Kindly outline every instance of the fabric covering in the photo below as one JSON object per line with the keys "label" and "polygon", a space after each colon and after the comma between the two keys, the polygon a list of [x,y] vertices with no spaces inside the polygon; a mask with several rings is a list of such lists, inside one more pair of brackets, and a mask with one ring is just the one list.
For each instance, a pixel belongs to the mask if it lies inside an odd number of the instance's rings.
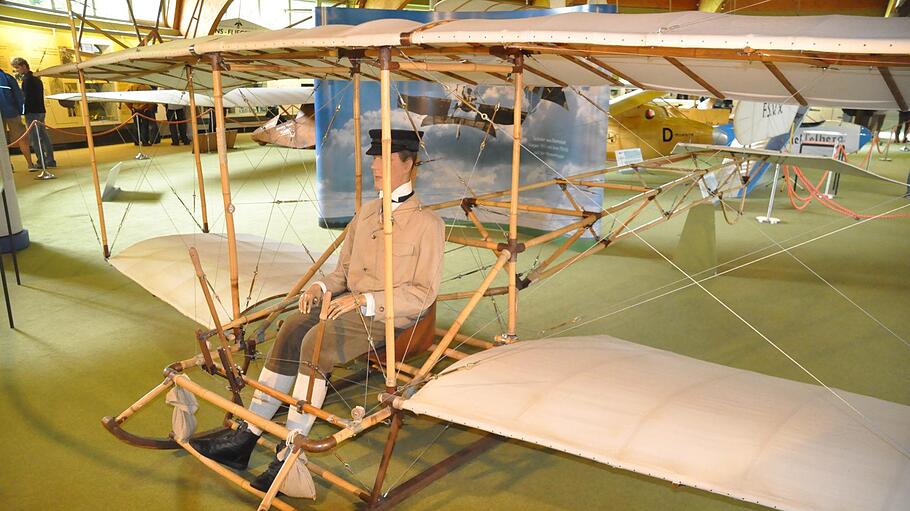
{"label": "fabric covering", "polygon": [[[900,98],[910,98],[910,71],[906,57],[910,52],[910,18],[879,18],[852,16],[748,16],[695,12],[648,14],[565,13],[521,19],[462,19],[424,25],[404,19],[381,19],[357,25],[326,25],[310,29],[291,28],[176,41],[110,53],[77,64],[67,64],[42,70],[39,75],[74,77],[78,66],[92,79],[156,83],[165,87],[180,88],[185,58],[218,53],[227,60],[266,62],[291,67],[234,68],[223,73],[224,87],[270,79],[301,78],[300,66],[326,67],[326,71],[307,71],[307,76],[344,80],[349,73],[333,69],[329,62],[348,67],[347,58],[336,58],[338,50],[394,47],[396,60],[423,60],[425,48],[445,49],[445,53],[428,55],[429,61],[462,61],[472,63],[503,63],[499,59],[476,49],[504,47],[528,52],[524,82],[528,86],[618,85],[619,78],[646,89],[723,98],[798,104],[797,93],[810,105],[873,109],[897,109]],[[464,71],[454,76],[411,69],[405,73],[393,70],[392,79],[488,84],[509,84],[505,74]],[[374,79],[378,74],[374,60],[363,61],[364,80]],[[211,86],[208,72],[197,72],[199,89]],[[772,63],[785,82],[777,78],[764,63]]]}
{"label": "fabric covering", "polygon": [[866,417],[862,418],[821,387],[714,364],[602,335],[527,341],[480,352],[454,364],[403,403],[404,409],[555,449],[628,470],[779,509],[808,510],[910,510],[910,461],[905,454],[910,446],[910,407],[843,391],[835,391]]}
{"label": "fabric covering", "polygon": [[[187,250],[194,245],[199,253],[200,261],[210,283],[220,321],[224,323],[232,319],[230,284],[226,239],[223,235],[198,233],[156,237],[141,241],[127,248],[110,258],[110,263],[122,273],[156,296],[171,305],[183,314],[208,328],[214,326]],[[291,287],[309,268],[320,255],[294,243],[273,241],[255,235],[238,233],[237,238],[239,287],[241,295],[241,309],[267,297],[286,294]],[[335,262],[334,256],[326,262],[325,268],[334,268]]]}
{"label": "fabric covering", "polygon": [[175,439],[181,442],[187,441],[194,433],[197,425],[195,413],[198,409],[198,402],[195,396],[190,392],[183,388],[175,385],[166,395],[166,403],[174,407],[172,414],[172,429]]}
{"label": "fabric covering", "polygon": [[[299,457],[283,482],[280,488],[281,492],[288,496],[296,498],[307,498],[311,499],[315,498],[316,494],[315,484],[311,474],[306,467],[307,459],[305,453],[301,451]],[[284,461],[287,459],[290,453],[290,449],[286,447],[279,452],[277,456],[279,460]]]}

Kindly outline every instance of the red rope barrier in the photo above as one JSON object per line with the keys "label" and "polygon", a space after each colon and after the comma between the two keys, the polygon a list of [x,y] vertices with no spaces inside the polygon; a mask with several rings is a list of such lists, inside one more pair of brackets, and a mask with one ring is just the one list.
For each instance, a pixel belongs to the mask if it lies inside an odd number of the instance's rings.
{"label": "red rope barrier", "polygon": [[[910,218],[910,214],[898,214],[884,215],[864,214],[858,213],[846,207],[819,191],[821,184],[828,173],[827,171],[817,187],[808,180],[799,167],[793,165],[793,169],[797,177],[803,181],[803,186],[811,193],[803,207],[798,207],[794,204],[797,209],[803,209],[816,198],[822,206],[845,216],[849,216],[857,220],[873,218]],[[789,169],[785,166],[784,170],[788,183],[788,196],[790,191],[789,182]],[[791,197],[791,205],[793,201]]]}
{"label": "red rope barrier", "polygon": [[[83,130],[79,131],[73,131],[63,128],[57,128],[49,125],[45,122],[35,120],[27,126],[23,134],[19,138],[7,144],[10,148],[14,147],[27,137],[31,130],[39,123],[47,129],[66,134],[70,136],[85,138],[87,137]],[[181,124],[190,122],[189,119],[178,121],[159,120],[137,112],[135,112],[126,119],[114,127],[101,132],[93,133],[93,137],[104,136],[115,132],[134,120],[137,116],[160,123],[169,124]],[[213,109],[208,109],[201,112],[196,118],[199,119],[207,115]]]}

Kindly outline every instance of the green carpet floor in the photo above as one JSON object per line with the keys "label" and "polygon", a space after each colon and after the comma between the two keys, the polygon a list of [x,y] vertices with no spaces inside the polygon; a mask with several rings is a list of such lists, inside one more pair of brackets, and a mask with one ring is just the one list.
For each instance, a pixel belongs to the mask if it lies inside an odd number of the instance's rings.
{"label": "green carpet floor", "polygon": [[[12,289],[17,329],[0,328],[0,457],[3,461],[0,495],[3,509],[254,509],[257,501],[218,477],[183,452],[142,450],[122,444],[101,427],[100,417],[119,413],[161,380],[161,370],[171,362],[194,355],[194,323],[120,274],[103,260],[96,236],[96,214],[86,150],[58,151],[58,180],[33,182],[20,156],[13,157],[19,200],[33,244],[19,255],[23,284]],[[747,202],[747,215],[735,226],[726,225],[718,213],[717,244],[721,271],[791,246],[805,244],[705,282],[707,288],[827,384],[838,388],[910,405],[910,260],[910,219],[883,219],[860,224],[816,205],[797,213],[779,196],[775,215],[784,221],[773,227],[753,221],[767,206],[767,187]],[[681,274],[642,241],[629,239],[521,293],[520,338],[602,333],[713,362],[805,382],[811,378],[701,290],[693,287],[667,293],[686,284]],[[488,509],[553,510],[557,509],[704,510],[755,508],[751,505],[508,440],[407,500],[400,509]],[[258,147],[242,135],[230,157],[238,230],[322,248],[331,236],[315,223],[313,152]],[[149,147],[152,161],[132,161],[133,145],[98,148],[101,172],[124,160],[119,201],[105,205],[113,252],[152,236],[194,231],[195,225],[187,210],[199,217],[194,195],[194,168],[187,148]],[[409,416],[386,481],[393,486],[479,437],[479,433]],[[384,426],[313,460],[371,486],[387,431]],[[844,176],[839,199],[854,210],[878,213],[910,204],[899,187]],[[169,431],[170,411],[160,400],[128,421],[129,430],[158,437]],[[681,218],[644,233],[643,238],[658,251],[672,257],[685,220]],[[204,156],[212,231],[223,231],[216,157]],[[319,496],[315,502],[292,501],[318,510],[355,509],[353,498],[318,481]],[[485,338],[501,332],[495,309],[487,300],[462,330]],[[910,153],[892,152],[893,162],[873,161],[873,170],[903,182],[910,167]],[[446,277],[477,267],[476,252],[458,249],[446,260]],[[342,415],[349,405],[376,399],[357,390],[330,399],[329,409]],[[202,428],[214,427],[222,415],[206,406],[198,414]],[[443,291],[466,289],[480,279],[477,274],[445,283]],[[223,382],[194,371],[193,379],[213,389],[223,389]],[[250,472],[258,472],[269,460],[266,452],[257,452]],[[441,306],[439,324],[449,325],[457,309]],[[522,267],[555,247],[527,253]],[[273,199],[293,201],[274,206]]]}

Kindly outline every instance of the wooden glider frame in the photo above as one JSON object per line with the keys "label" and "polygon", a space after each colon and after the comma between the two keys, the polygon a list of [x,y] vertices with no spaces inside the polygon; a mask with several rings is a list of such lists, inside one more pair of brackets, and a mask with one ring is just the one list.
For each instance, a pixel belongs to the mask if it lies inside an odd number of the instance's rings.
{"label": "wooden glider frame", "polygon": [[[321,438],[294,438],[292,454],[329,451],[369,429],[390,420],[391,426],[373,488],[368,491],[309,461],[306,468],[330,484],[367,503],[370,509],[383,509],[394,505],[461,463],[494,445],[494,436],[488,436],[384,495],[383,484],[401,425],[401,411],[393,405],[428,379],[443,357],[460,359],[466,355],[452,346],[456,342],[483,349],[515,341],[520,291],[622,240],[667,221],[694,206],[719,198],[696,191],[705,176],[730,162],[698,169],[699,160],[692,154],[675,155],[626,166],[603,169],[522,185],[520,181],[524,52],[519,50],[494,53],[505,62],[500,65],[394,62],[392,47],[383,47],[376,54],[380,71],[383,190],[383,231],[385,251],[385,392],[379,396],[384,406],[364,417],[342,418],[257,382],[245,375],[250,362],[256,355],[256,345],[266,340],[266,331],[280,314],[295,307],[302,289],[345,239],[345,229],[277,304],[255,311],[240,309],[237,254],[222,102],[222,73],[232,67],[222,54],[201,55],[196,64],[207,63],[211,70],[217,123],[216,132],[222,197],[227,231],[233,321],[221,324],[198,256],[192,248],[189,253],[216,328],[196,333],[200,355],[168,365],[163,381],[115,417],[106,417],[101,421],[110,432],[127,443],[141,447],[161,449],[183,448],[211,469],[263,500],[259,508],[294,509],[275,497],[285,474],[282,470],[269,492],[261,493],[236,474],[201,456],[188,443],[168,438],[147,438],[124,431],[123,424],[134,414],[176,385],[226,412],[227,418],[238,417],[283,440],[289,434],[286,427],[251,413],[244,406],[239,392],[247,385],[337,428],[336,432]],[[479,286],[474,289],[438,295],[438,301],[468,300],[449,328],[436,330],[440,338],[420,367],[405,363],[395,347],[392,259],[393,225],[391,215],[391,71],[437,69],[449,74],[480,71],[509,74],[515,89],[511,183],[509,189],[428,206],[434,209],[460,207],[479,236],[453,236],[447,241],[492,251],[498,258]],[[508,327],[493,343],[460,334],[460,328],[484,296],[508,295]],[[522,212],[546,213],[571,219],[569,225],[519,241],[518,218]],[[570,191],[582,188],[601,188],[629,194],[609,207],[594,210],[582,208]],[[557,186],[566,196],[573,209],[562,209],[520,202],[521,192]],[[557,249],[520,278],[516,263],[522,251],[563,237]],[[509,227],[506,239],[496,239],[478,218],[476,208],[498,209],[508,213]],[[231,395],[228,399],[191,381],[184,373],[194,367],[227,380]],[[347,69],[353,84],[355,142],[360,142],[360,60],[371,58],[362,53],[349,57],[353,65]],[[595,235],[593,247],[569,256],[564,255],[587,231]],[[675,177],[657,186],[648,186],[640,174],[647,169]],[[355,157],[355,211],[360,209],[362,193],[362,162]],[[732,171],[718,189],[740,190],[748,179]],[[625,171],[633,173],[641,183],[633,185],[598,180]],[[595,224],[606,217],[614,218],[613,226],[605,235],[595,232]],[[652,220],[633,224],[649,208],[657,213]],[[506,274],[506,286],[491,287],[502,271]],[[659,199],[673,189],[677,197],[662,205]],[[258,324],[254,335],[246,336],[246,330]],[[326,320],[324,311],[318,328],[321,333]],[[208,340],[217,337],[217,347],[212,349]],[[80,75],[80,90],[84,92],[84,77]],[[695,168],[684,167],[688,162],[696,162]],[[240,364],[233,357],[243,354]],[[314,72],[303,67],[294,71]]]}

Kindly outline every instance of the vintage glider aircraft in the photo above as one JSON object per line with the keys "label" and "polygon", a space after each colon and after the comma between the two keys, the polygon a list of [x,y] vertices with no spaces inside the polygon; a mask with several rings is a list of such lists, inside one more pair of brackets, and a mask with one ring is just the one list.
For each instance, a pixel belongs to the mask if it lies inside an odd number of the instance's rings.
{"label": "vintage glider aircraft", "polygon": [[[699,147],[626,167],[667,176],[662,181],[631,184],[613,180],[621,168],[596,169],[529,183],[521,181],[522,90],[529,86],[616,85],[634,80],[647,89],[738,99],[760,99],[783,104],[851,105],[860,108],[907,108],[904,98],[910,93],[910,20],[901,18],[787,17],[764,18],[686,12],[642,15],[567,14],[516,20],[458,20],[422,25],[408,20],[386,19],[357,26],[329,25],[307,30],[292,29],[163,43],[47,70],[44,74],[139,81],[137,69],[148,70],[150,80],[174,79],[183,67],[210,69],[219,128],[218,140],[230,278],[231,311],[224,321],[217,312],[198,250],[190,250],[191,266],[215,326],[194,336],[201,352],[169,366],[163,381],[120,414],[103,419],[105,427],[127,443],[156,448],[184,448],[219,474],[262,499],[259,509],[293,507],[276,497],[303,452],[326,452],[389,420],[389,434],[372,488],[309,461],[304,468],[375,509],[391,507],[445,472],[437,466],[388,491],[384,481],[405,412],[429,416],[559,450],[605,464],[779,509],[905,509],[910,501],[910,407],[833,389],[811,375],[818,385],[790,381],[707,363],[605,336],[517,341],[519,293],[597,252],[718,197],[725,212],[742,212],[726,200],[749,181],[718,160],[725,156],[737,161],[780,158],[779,153]],[[343,232],[278,302],[241,311],[238,287],[238,237],[235,233],[220,91],[225,74],[235,78],[252,72],[261,78],[348,76],[353,83],[355,120],[361,79],[380,81],[384,176],[389,176],[391,152],[391,80],[505,84],[515,87],[511,187],[432,207],[462,206],[478,235],[451,237],[447,241],[495,253],[496,261],[478,288],[440,295],[437,301],[468,300],[428,355],[395,342],[393,285],[384,286],[386,327],[384,355],[373,354],[385,380],[378,407],[341,417],[257,382],[245,373],[256,346],[344,237]],[[290,437],[292,448],[273,486],[265,493],[255,490],[239,475],[202,457],[187,443],[196,399],[212,404],[284,441],[290,433],[282,424],[252,414],[239,404],[246,385],[326,421],[336,432],[321,438]],[[482,298],[488,294],[508,295],[508,322],[503,335],[493,342],[466,337],[458,331]],[[171,438],[146,438],[125,431],[130,417],[171,390],[178,406]],[[594,186],[624,193],[603,204],[576,203],[577,207],[562,209],[522,201],[524,192],[549,185],[570,193]],[[545,212],[570,219],[567,226],[519,240],[518,217],[529,212]],[[789,162],[872,178],[877,176],[849,164],[820,157],[786,155]],[[509,216],[504,240],[476,221],[476,207],[497,208]],[[600,219],[614,219],[587,251],[565,254],[568,247]],[[525,249],[558,240],[556,251],[519,274],[518,260]],[[230,388],[228,398],[191,380],[186,373],[197,369],[226,378]],[[389,259],[394,235],[388,179],[384,179],[383,238]],[[486,438],[446,462],[450,467],[489,446]],[[467,357],[455,350],[460,343],[489,348]],[[687,278],[735,315],[734,311],[686,273]],[[391,265],[386,264],[385,282],[393,282]],[[446,355],[458,360],[452,365],[439,364]],[[421,349],[434,341],[419,334]],[[493,287],[494,280],[504,275],[504,286]]]}
{"label": "vintage glider aircraft", "polygon": [[668,155],[678,143],[688,143],[725,145],[729,142],[727,132],[701,120],[691,118],[670,103],[663,101],[664,92],[648,90],[637,90],[610,100],[609,114],[611,118],[609,129],[607,158],[615,161],[615,151],[624,149],[640,148],[645,159]]}

